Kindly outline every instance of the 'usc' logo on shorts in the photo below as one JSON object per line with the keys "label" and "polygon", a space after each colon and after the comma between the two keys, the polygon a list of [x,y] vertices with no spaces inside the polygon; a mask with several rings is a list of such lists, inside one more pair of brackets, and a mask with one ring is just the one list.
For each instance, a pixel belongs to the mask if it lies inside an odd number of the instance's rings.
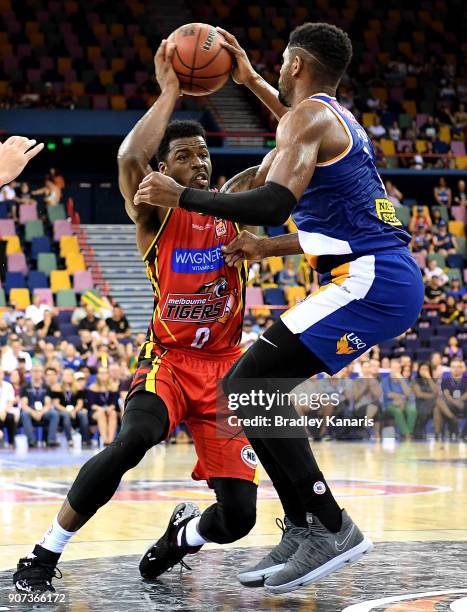
{"label": "'usc' logo on shorts", "polygon": [[348,332],[341,337],[337,342],[336,347],[336,354],[351,354],[366,347],[366,343],[356,336],[356,334],[352,332]]}

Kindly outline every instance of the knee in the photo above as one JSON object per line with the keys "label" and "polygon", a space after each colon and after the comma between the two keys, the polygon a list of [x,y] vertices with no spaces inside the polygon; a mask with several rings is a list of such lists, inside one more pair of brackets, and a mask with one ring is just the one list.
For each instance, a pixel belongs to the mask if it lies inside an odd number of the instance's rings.
{"label": "knee", "polygon": [[246,536],[251,531],[255,524],[256,520],[256,503],[248,503],[246,500],[245,503],[235,505],[231,507],[224,508],[225,529],[228,539],[224,543],[234,542]]}

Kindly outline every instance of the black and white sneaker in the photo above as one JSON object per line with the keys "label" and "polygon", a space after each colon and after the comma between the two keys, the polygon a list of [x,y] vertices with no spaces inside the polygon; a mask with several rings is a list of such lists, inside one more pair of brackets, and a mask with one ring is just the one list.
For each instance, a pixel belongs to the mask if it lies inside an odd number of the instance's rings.
{"label": "black and white sneaker", "polygon": [[146,552],[141,559],[139,565],[139,570],[142,577],[148,579],[156,578],[180,562],[183,567],[190,569],[183,561],[183,557],[188,554],[194,554],[200,550],[202,546],[187,546],[185,538],[185,534],[182,534],[182,543],[178,546],[177,539],[177,535],[180,529],[182,528],[192,519],[200,516],[200,510],[194,503],[182,503],[177,505],[172,514],[166,531]]}
{"label": "black and white sneaker", "polygon": [[21,558],[18,563],[16,572],[13,575],[13,582],[17,591],[23,593],[45,592],[48,591],[55,592],[55,588],[52,585],[52,578],[62,578],[62,572],[53,564],[46,564],[41,562],[36,556],[32,558]]}

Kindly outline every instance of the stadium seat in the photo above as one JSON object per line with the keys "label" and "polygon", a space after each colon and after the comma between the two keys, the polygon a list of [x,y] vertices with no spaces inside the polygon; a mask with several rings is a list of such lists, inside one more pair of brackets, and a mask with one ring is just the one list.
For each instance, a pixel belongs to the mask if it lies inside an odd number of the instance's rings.
{"label": "stadium seat", "polygon": [[26,286],[25,277],[23,273],[19,272],[7,272],[5,276],[5,280],[4,287],[7,292],[14,288],[25,288]]}
{"label": "stadium seat", "polygon": [[8,236],[4,235],[6,236],[2,236],[2,240],[6,241],[7,243],[6,251],[6,255],[17,253],[21,253],[22,251],[21,244],[18,236],[14,235]]}
{"label": "stadium seat", "polygon": [[456,168],[460,170],[466,170],[467,168],[467,156],[458,156],[460,157],[456,157]]}
{"label": "stadium seat", "polygon": [[74,236],[62,236],[60,239],[60,256],[65,257],[69,253],[79,253],[80,251],[79,245],[77,237],[73,235]]}
{"label": "stadium seat", "polygon": [[25,204],[19,206],[19,223],[24,225],[28,221],[33,221],[38,219],[37,210],[37,204],[23,205]]}
{"label": "stadium seat", "polygon": [[55,293],[60,290],[65,289],[71,289],[70,276],[66,270],[54,270],[50,272],[50,287],[53,293]]}
{"label": "stadium seat", "polygon": [[466,207],[464,206],[452,206],[451,211],[453,216],[455,220],[461,221],[465,224],[467,221],[467,216]]}
{"label": "stadium seat", "polygon": [[72,312],[68,310],[61,310],[57,315],[57,321],[60,326],[63,324],[70,324],[71,322]]}
{"label": "stadium seat", "polygon": [[401,206],[396,208],[396,215],[397,217],[406,228],[409,224],[411,218],[410,209],[404,206]]}
{"label": "stadium seat", "polygon": [[68,221],[64,220],[56,220],[53,224],[53,233],[54,241],[61,241],[61,238],[65,236],[73,236],[72,226]]}
{"label": "stadium seat", "polygon": [[269,260],[268,261],[270,269],[273,275],[277,274],[279,272],[283,269],[283,261],[282,257],[272,257],[267,259]]}
{"label": "stadium seat", "polygon": [[272,237],[279,236],[287,233],[287,230],[285,226],[281,225],[281,226],[274,227],[268,226],[266,228],[266,232],[267,236]]}
{"label": "stadium seat", "polygon": [[449,214],[447,208],[444,206],[432,206],[431,209],[433,211],[437,210],[440,212],[442,219],[448,223],[449,221]]}
{"label": "stadium seat", "polygon": [[3,288],[0,288],[0,308],[2,308],[6,307],[6,305],[5,292]]}
{"label": "stadium seat", "polygon": [[445,338],[448,338],[452,336],[456,335],[456,326],[452,324],[441,324],[441,325],[437,327],[437,336],[441,336]]}
{"label": "stadium seat", "polygon": [[9,219],[0,219],[0,236],[4,237],[9,236],[15,236],[16,234],[15,225],[13,220]]}
{"label": "stadium seat", "polygon": [[53,295],[50,289],[46,288],[36,288],[33,293],[33,295],[39,295],[44,303],[51,307],[54,307]]}
{"label": "stadium seat", "polygon": [[63,324],[61,325],[60,326],[60,330],[64,338],[68,338],[70,336],[77,335],[78,329],[78,327],[74,325],[70,324]]}
{"label": "stadium seat", "polygon": [[439,266],[440,267],[444,269],[446,266],[446,259],[443,254],[437,253],[430,253],[427,257],[427,261],[435,260]]}
{"label": "stadium seat", "polygon": [[33,238],[40,237],[44,236],[44,231],[43,224],[41,220],[36,220],[32,221],[27,221],[25,224],[25,239],[27,242],[31,242]]}
{"label": "stadium seat", "polygon": [[86,270],[86,265],[84,260],[84,256],[80,253],[68,253],[65,258],[66,268],[69,274],[73,274],[76,272],[81,272]]}
{"label": "stadium seat", "polygon": [[25,255],[22,253],[15,253],[7,256],[7,270],[10,272],[18,272],[25,273],[28,271],[28,267],[26,261]]}
{"label": "stadium seat", "polygon": [[466,243],[466,238],[463,236],[459,236],[461,237],[457,237],[457,252],[461,254],[462,255],[467,256]]}
{"label": "stadium seat", "polygon": [[41,288],[49,288],[47,276],[42,272],[35,270],[29,272],[28,277],[28,285],[31,292],[32,292],[36,289]]}
{"label": "stadium seat", "polygon": [[55,253],[38,253],[38,270],[45,273],[45,274],[49,275],[52,271],[57,269],[57,261]]}
{"label": "stadium seat", "polygon": [[31,258],[35,260],[37,259],[41,253],[50,253],[52,249],[50,239],[48,236],[44,236],[40,237],[32,238],[31,247]]}
{"label": "stadium seat", "polygon": [[265,304],[272,305],[287,305],[285,298],[283,290],[279,288],[272,288],[270,289],[264,289],[264,300]]}
{"label": "stadium seat", "polygon": [[462,275],[462,271],[457,268],[448,268],[446,272],[450,282],[455,279],[461,280],[461,284],[463,280]]}
{"label": "stadium seat", "polygon": [[14,303],[17,309],[23,310],[29,306],[31,302],[30,301],[30,294],[28,288],[12,288],[9,293],[9,302],[13,304]]}
{"label": "stadium seat", "polygon": [[429,341],[429,346],[431,350],[431,351],[442,352],[443,352],[447,344],[447,339],[443,337],[431,337]]}
{"label": "stadium seat", "polygon": [[70,289],[59,289],[56,294],[56,303],[57,307],[62,308],[77,308],[77,302],[75,293]]}
{"label": "stadium seat", "polygon": [[449,231],[450,232],[456,236],[457,236],[461,237],[465,235],[465,227],[463,222],[461,221],[453,220],[455,221],[449,221],[448,227]]}
{"label": "stadium seat", "polygon": [[419,348],[416,352],[415,357],[418,362],[429,362],[431,358],[432,350],[429,348]]}
{"label": "stadium seat", "polygon": [[449,268],[457,268],[461,270],[463,270],[465,264],[465,260],[463,256],[459,254],[450,254],[447,258],[447,264]]}
{"label": "stadium seat", "polygon": [[79,271],[75,272],[73,279],[73,288],[76,293],[81,293],[89,289],[92,289],[94,285],[91,272],[88,270],[84,271]]}
{"label": "stadium seat", "polygon": [[49,222],[52,224],[56,221],[62,221],[66,220],[65,207],[61,204],[53,206],[47,206],[47,214]]}
{"label": "stadium seat", "polygon": [[9,209],[9,208],[6,202],[0,202],[0,219],[5,219],[8,217]]}
{"label": "stadium seat", "polygon": [[285,287],[284,292],[289,306],[293,306],[299,301],[303,300],[306,296],[306,292],[304,286],[296,286],[292,287]]}

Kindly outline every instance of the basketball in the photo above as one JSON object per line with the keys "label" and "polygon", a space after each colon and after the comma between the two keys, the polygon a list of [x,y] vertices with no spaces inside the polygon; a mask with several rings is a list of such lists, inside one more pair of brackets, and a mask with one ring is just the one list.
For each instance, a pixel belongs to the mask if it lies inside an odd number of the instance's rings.
{"label": "basketball", "polygon": [[169,36],[168,41],[177,44],[173,60],[173,65],[181,84],[182,93],[194,96],[201,96],[210,94],[220,89],[226,82],[232,67],[232,59],[230,54],[220,43],[222,36],[213,26],[201,23],[191,23],[178,28]]}

